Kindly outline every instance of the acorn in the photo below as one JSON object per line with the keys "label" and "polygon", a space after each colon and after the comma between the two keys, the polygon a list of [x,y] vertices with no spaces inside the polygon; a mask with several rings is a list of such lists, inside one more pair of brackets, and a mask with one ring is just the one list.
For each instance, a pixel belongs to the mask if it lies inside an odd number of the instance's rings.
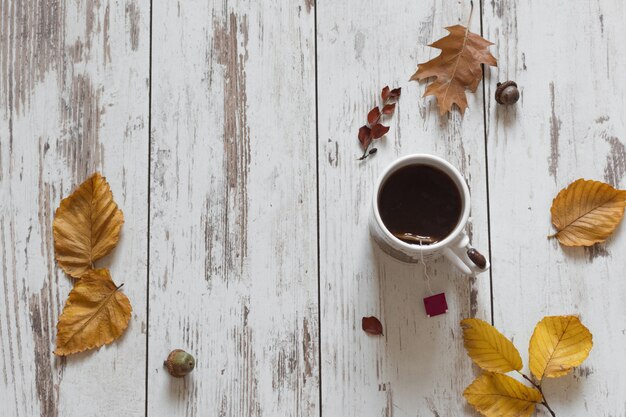
{"label": "acorn", "polygon": [[518,90],[517,85],[514,81],[507,81],[502,83],[497,83],[497,88],[495,93],[495,97],[496,101],[500,104],[507,105],[511,105],[516,103],[519,99],[520,95]]}
{"label": "acorn", "polygon": [[195,365],[195,358],[190,354],[180,349],[176,349],[170,352],[164,364],[170,374],[174,377],[183,377],[188,374],[194,369]]}

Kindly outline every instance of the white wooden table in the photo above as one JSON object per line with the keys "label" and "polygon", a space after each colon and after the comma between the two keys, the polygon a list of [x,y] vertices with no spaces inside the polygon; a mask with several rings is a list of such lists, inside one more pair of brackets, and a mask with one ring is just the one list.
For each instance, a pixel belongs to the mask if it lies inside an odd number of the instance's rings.
{"label": "white wooden table", "polygon": [[[0,415],[4,416],[327,416],[474,416],[460,394],[478,372],[464,352],[458,321],[473,315],[493,322],[525,352],[534,324],[545,315],[577,313],[594,334],[595,346],[586,364],[567,377],[545,383],[545,391],[558,416],[626,416],[626,279],[626,234],[623,227],[605,244],[589,249],[565,249],[544,237],[551,232],[549,207],[556,192],[580,176],[626,187],[626,102],[625,5],[621,0],[567,1],[496,0],[477,4],[470,27],[491,41],[500,66],[488,70],[466,113],[439,117],[434,100],[420,98],[425,86],[406,82],[418,65],[439,53],[425,45],[446,34],[443,27],[466,22],[470,1],[276,0],[271,1],[1,0],[0,7]],[[442,261],[429,266],[433,289],[447,292],[449,314],[429,319],[424,316],[422,298],[427,292],[421,269],[394,261],[372,245],[366,227],[373,182],[381,170],[397,157],[416,152],[437,154],[457,165],[471,184],[472,210],[469,231],[475,245],[491,255],[492,272],[468,280]],[[60,359],[52,355],[56,322],[72,283],[55,265],[51,225],[58,202],[96,169],[107,177],[126,218],[121,245],[104,261],[135,307],[129,329],[119,341],[97,351]],[[356,134],[381,89],[385,85],[404,87],[398,110],[376,156],[361,164]],[[177,381],[166,374],[161,363],[172,348],[185,348],[197,356],[198,366],[191,376]],[[495,82],[511,79],[519,83],[522,97],[516,107],[504,108],[494,101]],[[361,316],[379,316],[385,327],[385,337],[370,337],[360,329]]]}

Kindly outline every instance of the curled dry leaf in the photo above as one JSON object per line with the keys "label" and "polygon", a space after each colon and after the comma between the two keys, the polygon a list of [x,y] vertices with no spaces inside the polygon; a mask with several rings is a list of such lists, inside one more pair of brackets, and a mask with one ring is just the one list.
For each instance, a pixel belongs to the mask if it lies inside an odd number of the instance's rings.
{"label": "curled dry leaf", "polygon": [[390,128],[381,124],[377,124],[373,126],[371,130],[373,139],[378,139],[385,135],[389,130]]}
{"label": "curled dry leaf", "polygon": [[364,125],[359,130],[358,138],[361,144],[364,148],[367,148],[370,144],[372,140],[372,136],[370,128]]}
{"label": "curled dry leaf", "polygon": [[600,242],[604,242],[613,232],[623,217],[626,204],[626,191],[618,190],[607,184],[598,181],[579,179],[571,184],[565,189],[561,190],[553,201],[551,209],[552,222],[557,231],[554,235],[563,246],[590,246]]}
{"label": "curled dry leaf", "polygon": [[545,377],[554,378],[563,376],[570,372],[572,368],[580,365],[588,356],[593,346],[592,334],[580,321],[577,316],[550,316],[542,319],[536,326],[530,341],[529,351],[530,361],[529,366],[533,375],[540,381]]}
{"label": "curled dry leaf", "polygon": [[374,107],[368,114],[367,118],[368,122],[369,125],[373,125],[377,123],[380,119],[381,113],[379,107]]}
{"label": "curled dry leaf", "polygon": [[485,373],[479,377],[469,386],[465,390],[463,394],[467,401],[478,411],[485,416],[490,417],[500,417],[505,416],[528,417],[534,413],[536,404],[542,403],[542,395],[537,389],[529,387],[506,375],[493,373]]}
{"label": "curled dry leaf", "polygon": [[374,335],[383,335],[383,328],[382,324],[379,319],[373,316],[368,317],[362,317],[362,328],[366,333]]}
{"label": "curled dry leaf", "polygon": [[387,86],[385,86],[382,90],[381,95],[382,101],[385,102],[386,102],[390,95],[390,88]]}
{"label": "curled dry leaf", "polygon": [[383,107],[382,113],[386,115],[391,115],[394,113],[396,104],[394,103],[390,104],[388,104]]}
{"label": "curled dry leaf", "polygon": [[96,173],[78,187],[70,196],[62,200],[59,207],[56,211],[53,226],[55,257],[59,265],[66,273],[75,278],[80,278],[85,272],[91,268],[94,262],[106,255],[117,245],[124,220],[123,214],[114,201],[107,179]]}
{"label": "curled dry leaf", "polygon": [[460,322],[463,329],[463,335],[464,345],[468,354],[474,362],[484,370],[492,372],[504,373],[522,369],[522,360],[518,351],[510,340],[488,323],[479,319],[465,319]]}
{"label": "curled dry leaf", "polygon": [[465,90],[468,89],[474,92],[482,79],[482,71],[481,64],[496,66],[497,62],[494,56],[489,52],[488,48],[492,43],[478,35],[471,32],[461,24],[445,28],[451,33],[445,37],[428,46],[442,50],[441,54],[426,63],[419,64],[417,70],[410,80],[419,81],[434,77],[433,81],[427,86],[424,96],[434,95],[437,99],[441,115],[449,112],[454,104],[458,106],[462,115],[468,106]]}
{"label": "curled dry leaf", "polygon": [[99,347],[112,342],[120,336],[128,326],[132,309],[128,299],[113,282],[107,268],[87,271],[74,286],[69,296],[57,325],[56,349],[54,353],[59,356],[63,356]]}

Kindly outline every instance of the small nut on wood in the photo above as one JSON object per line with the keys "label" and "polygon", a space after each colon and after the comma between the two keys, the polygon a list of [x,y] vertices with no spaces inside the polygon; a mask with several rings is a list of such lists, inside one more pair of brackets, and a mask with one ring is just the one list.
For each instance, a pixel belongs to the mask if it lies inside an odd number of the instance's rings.
{"label": "small nut on wood", "polygon": [[168,356],[164,364],[170,374],[175,377],[182,377],[190,373],[194,369],[195,365],[195,358],[190,354],[180,349],[174,349]]}
{"label": "small nut on wood", "polygon": [[479,252],[476,249],[472,248],[467,251],[467,254],[471,261],[477,266],[481,269],[485,269],[485,268],[487,264],[486,258]]}
{"label": "small nut on wood", "polygon": [[511,105],[515,103],[519,100],[520,95],[518,90],[517,85],[514,81],[508,81],[497,84],[497,88],[495,93],[495,97],[496,101],[500,104],[507,105]]}

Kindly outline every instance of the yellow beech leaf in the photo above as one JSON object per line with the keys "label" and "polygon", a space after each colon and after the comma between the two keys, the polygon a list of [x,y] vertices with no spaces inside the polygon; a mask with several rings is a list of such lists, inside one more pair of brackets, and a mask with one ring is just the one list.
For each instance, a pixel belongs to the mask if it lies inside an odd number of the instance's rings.
{"label": "yellow beech leaf", "polygon": [[553,378],[563,376],[570,372],[572,368],[581,364],[588,356],[593,344],[592,335],[576,316],[553,316],[543,318],[536,326],[530,341],[529,351],[530,361],[529,365],[532,373],[540,382],[544,377]]}
{"label": "yellow beech leaf", "polygon": [[485,321],[478,319],[465,319],[460,322],[463,329],[463,335],[464,345],[471,359],[479,366],[486,371],[504,373],[522,369],[522,360],[518,351],[510,340],[508,339],[495,328]]}
{"label": "yellow beech leaf", "polygon": [[132,309],[128,299],[113,282],[107,268],[87,271],[74,286],[69,296],[57,325],[56,349],[54,353],[59,356],[63,356],[102,346],[115,340],[124,332],[128,325]]}
{"label": "yellow beech leaf", "polygon": [[490,417],[501,417],[505,416],[518,417],[529,417],[534,413],[535,405],[542,402],[542,395],[536,388],[529,387],[510,377],[503,374],[485,373],[479,377],[469,386],[465,390],[463,394],[467,401],[479,412],[485,416]]}
{"label": "yellow beech leaf", "polygon": [[56,259],[59,265],[66,273],[75,278],[80,278],[85,272],[93,267],[93,262],[106,255],[117,245],[124,220],[123,214],[114,201],[109,185],[99,173],[95,173],[83,183],[68,197],[62,200],[59,207],[56,211],[53,226],[53,230]]}
{"label": "yellow beech leaf", "polygon": [[598,181],[579,179],[572,183],[565,189],[561,190],[554,200],[551,208],[552,222],[557,231],[553,236],[557,238],[562,245],[569,246],[591,246],[599,242],[604,242],[613,232],[623,217],[626,204],[626,191],[618,190],[607,184]]}

